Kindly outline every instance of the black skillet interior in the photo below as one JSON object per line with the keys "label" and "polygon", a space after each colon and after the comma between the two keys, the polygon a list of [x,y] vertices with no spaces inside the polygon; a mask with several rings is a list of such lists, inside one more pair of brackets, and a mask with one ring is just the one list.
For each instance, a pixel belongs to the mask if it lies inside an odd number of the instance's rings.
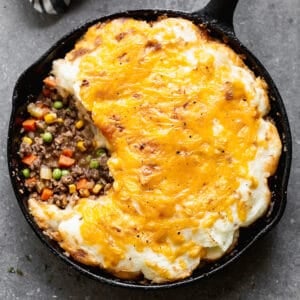
{"label": "black skillet interior", "polygon": [[[16,84],[13,95],[12,110],[9,126],[7,151],[9,172],[16,197],[23,213],[28,222],[39,237],[56,255],[82,273],[100,281],[119,286],[149,289],[156,288],[169,288],[195,281],[210,275],[223,268],[238,257],[258,238],[267,232],[281,219],[286,203],[286,194],[291,161],[292,149],[291,137],[287,115],[282,100],[274,83],[265,69],[261,64],[235,37],[232,24],[232,19],[237,0],[212,0],[205,8],[192,14],[183,12],[164,10],[147,10],[129,11],[106,16],[87,23],[65,36],[21,75]],[[155,284],[122,280],[117,279],[104,271],[83,265],[64,255],[64,251],[56,243],[45,236],[37,226],[28,211],[27,200],[27,195],[19,191],[22,184],[19,174],[19,166],[20,162],[17,154],[20,142],[19,138],[20,126],[20,121],[25,112],[26,104],[29,97],[38,95],[41,90],[43,78],[50,72],[52,60],[63,57],[73,47],[75,42],[92,24],[120,17],[129,17],[149,21],[156,20],[159,16],[179,17],[186,18],[197,24],[205,24],[211,35],[229,44],[236,52],[245,56],[246,64],[253,70],[256,75],[264,78],[269,86],[269,94],[271,101],[271,110],[269,116],[275,123],[280,134],[283,145],[283,151],[276,174],[268,181],[272,192],[272,203],[267,214],[248,228],[241,229],[239,241],[235,249],[216,262],[209,263],[194,271],[189,278],[176,282],[164,284]]]}

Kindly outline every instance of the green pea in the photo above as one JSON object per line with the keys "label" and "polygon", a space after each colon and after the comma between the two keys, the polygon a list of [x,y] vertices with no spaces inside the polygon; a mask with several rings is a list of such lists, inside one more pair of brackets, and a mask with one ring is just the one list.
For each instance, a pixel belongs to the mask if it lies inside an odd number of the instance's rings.
{"label": "green pea", "polygon": [[105,149],[103,148],[99,148],[98,150],[97,148],[96,155],[99,157],[106,153]]}
{"label": "green pea", "polygon": [[30,176],[30,170],[27,168],[26,168],[22,170],[22,174],[25,178],[29,178]]}
{"label": "green pea", "polygon": [[90,165],[90,168],[95,169],[99,168],[99,162],[97,160],[93,159],[90,161],[89,167]]}
{"label": "green pea", "polygon": [[63,108],[63,102],[61,101],[56,101],[53,103],[53,107],[56,109],[59,109]]}
{"label": "green pea", "polygon": [[62,177],[62,173],[61,169],[57,168],[55,168],[52,173],[52,175],[53,179],[58,180]]}
{"label": "green pea", "polygon": [[70,172],[69,171],[64,169],[63,171],[62,169],[62,176],[66,176],[70,174]]}
{"label": "green pea", "polygon": [[51,143],[53,139],[53,137],[51,133],[50,132],[46,132],[42,134],[42,138],[44,142],[49,143]]}

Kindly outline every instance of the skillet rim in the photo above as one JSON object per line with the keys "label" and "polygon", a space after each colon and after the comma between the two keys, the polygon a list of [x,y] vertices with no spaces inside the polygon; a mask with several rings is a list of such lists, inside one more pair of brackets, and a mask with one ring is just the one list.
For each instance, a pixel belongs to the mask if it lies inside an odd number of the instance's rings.
{"label": "skillet rim", "polygon": [[[141,9],[115,13],[88,21],[76,27],[56,42],[39,58],[20,75],[15,85],[13,93],[12,106],[8,130],[7,151],[7,159],[10,178],[16,198],[25,218],[41,241],[46,244],[50,251],[59,257],[67,264],[81,273],[95,280],[115,286],[147,290],[154,289],[163,289],[182,286],[200,280],[213,274],[221,270],[234,261],[248,249],[254,242],[265,234],[278,223],[283,214],[286,204],[287,188],[291,164],[292,152],[292,139],[287,114],[281,97],[271,77],[265,68],[259,61],[236,37],[232,29],[227,26],[200,12],[194,13],[190,13],[182,11],[157,9],[153,10],[149,9]],[[68,52],[67,48],[68,44],[74,44],[79,37],[91,26],[96,23],[106,21],[120,17],[130,17],[143,20],[154,20],[163,15],[170,17],[179,17],[190,20],[197,25],[204,24],[213,34],[217,33],[217,37],[221,40],[225,37],[227,39],[226,43],[236,51],[237,46],[247,58],[251,60],[252,67],[246,62],[250,69],[258,73],[266,80],[273,99],[277,105],[283,127],[280,133],[283,146],[287,148],[284,156],[282,152],[281,161],[284,157],[284,165],[282,179],[278,188],[282,192],[279,199],[280,205],[276,214],[272,217],[271,221],[259,230],[240,250],[232,252],[213,263],[213,267],[204,272],[194,277],[193,275],[197,269],[189,277],[179,281],[163,283],[164,284],[145,284],[132,281],[119,279],[105,272],[101,275],[93,273],[88,267],[79,263],[63,254],[64,250],[59,247],[55,248],[50,244],[51,240],[44,235],[41,230],[34,221],[24,203],[24,196],[20,193],[14,167],[13,160],[16,155],[12,150],[14,141],[12,136],[12,132],[15,125],[15,119],[18,107],[17,102],[19,95],[18,91],[22,86],[22,81],[40,64],[48,60],[52,53],[61,47],[65,47],[64,54]],[[59,57],[51,57],[51,61]],[[70,43],[69,39],[74,40]],[[23,104],[27,101],[23,100]]]}

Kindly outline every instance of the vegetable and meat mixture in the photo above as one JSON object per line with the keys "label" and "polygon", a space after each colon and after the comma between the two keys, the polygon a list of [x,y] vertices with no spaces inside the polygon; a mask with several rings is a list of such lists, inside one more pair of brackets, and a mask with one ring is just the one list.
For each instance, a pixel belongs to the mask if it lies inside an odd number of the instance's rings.
{"label": "vegetable and meat mixture", "polygon": [[22,141],[20,145],[19,154],[23,165],[21,174],[24,179],[24,184],[30,193],[30,197],[38,200],[47,201],[55,204],[61,208],[65,208],[69,202],[75,202],[80,198],[86,197],[93,198],[106,192],[111,186],[113,180],[109,173],[107,165],[108,154],[107,149],[97,146],[97,142],[94,138],[94,134],[89,120],[89,116],[81,113],[75,105],[75,101],[71,96],[64,98],[57,93],[54,79],[50,76],[44,80],[43,90],[41,94],[27,105],[28,116],[22,123],[22,127],[21,131]]}

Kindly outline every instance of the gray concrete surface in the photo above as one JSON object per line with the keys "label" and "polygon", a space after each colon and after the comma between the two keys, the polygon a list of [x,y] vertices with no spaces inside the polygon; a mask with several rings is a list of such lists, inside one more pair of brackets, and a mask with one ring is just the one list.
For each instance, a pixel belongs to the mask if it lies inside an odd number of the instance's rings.
{"label": "gray concrete surface", "polygon": [[[65,33],[86,20],[126,9],[151,8],[167,8],[191,11],[201,7],[207,1],[179,0],[134,0],[97,0],[74,1],[70,10],[62,17],[46,17],[32,11],[27,0],[2,0],[0,4],[0,126],[0,292],[0,299],[300,299],[300,177],[300,103],[299,99],[300,49],[299,38],[300,4],[299,0],[251,0],[240,0],[235,17],[235,26],[237,35],[246,46],[250,48],[266,67],[274,79],[284,100],[289,115],[294,141],[294,150],[293,165],[289,187],[287,208],[282,220],[274,230],[256,244],[236,262],[220,273],[194,285],[176,289],[153,292],[135,291],[113,287],[93,281],[72,270],[52,254],[40,242],[27,224],[19,209],[11,187],[7,169],[6,150],[7,127],[11,106],[12,89],[19,74],[34,61],[52,44]],[[12,268],[19,271],[11,274]]]}

